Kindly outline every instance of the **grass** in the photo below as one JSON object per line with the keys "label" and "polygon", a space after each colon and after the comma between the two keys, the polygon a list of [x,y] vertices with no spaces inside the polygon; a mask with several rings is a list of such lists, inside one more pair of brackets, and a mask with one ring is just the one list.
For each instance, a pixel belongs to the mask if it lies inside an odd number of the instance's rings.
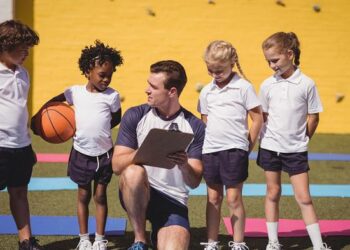
{"label": "grass", "polygon": [[[31,215],[76,215],[76,191],[38,191],[29,193]],[[310,161],[310,184],[349,184],[350,169],[349,162],[323,161]],[[198,244],[206,239],[205,214],[206,196],[192,196],[189,200],[189,206],[191,225],[191,250],[202,249]],[[317,213],[320,219],[350,219],[350,198],[325,198],[313,198]],[[310,144],[310,152],[329,153],[350,153],[350,135],[316,134]],[[75,249],[78,242],[78,236],[38,236],[40,243],[50,250],[60,250]],[[39,163],[34,167],[33,176],[38,177],[45,177],[66,176],[66,164],[54,163]],[[126,214],[119,204],[117,177],[113,177],[108,189],[109,209],[109,216],[127,218]],[[68,153],[71,147],[71,142],[55,145],[46,143],[37,137],[33,137],[33,147],[37,153]],[[247,217],[264,218],[264,197],[244,197]],[[280,218],[301,219],[300,212],[293,197],[282,197],[280,205]],[[133,232],[128,223],[126,235],[116,237],[109,237],[108,249],[126,249],[133,240]],[[309,237],[298,237],[296,238],[281,238],[280,240],[285,249],[313,249]],[[323,239],[334,249],[350,249],[350,237],[327,237]],[[250,161],[249,177],[246,183],[264,183],[264,177],[261,169],[257,167],[254,161]],[[8,250],[17,249],[17,235],[0,235],[0,249]],[[266,243],[266,238],[245,238],[250,249],[265,249]],[[8,196],[6,192],[0,192],[0,214],[10,214],[8,203]],[[221,223],[219,239],[222,244],[222,249],[228,249],[227,242],[232,239],[226,232],[223,223]],[[94,205],[91,201],[90,208],[90,215],[95,216]],[[226,216],[228,211],[224,203],[222,209],[222,216]],[[282,183],[289,183],[288,176],[283,175]]]}

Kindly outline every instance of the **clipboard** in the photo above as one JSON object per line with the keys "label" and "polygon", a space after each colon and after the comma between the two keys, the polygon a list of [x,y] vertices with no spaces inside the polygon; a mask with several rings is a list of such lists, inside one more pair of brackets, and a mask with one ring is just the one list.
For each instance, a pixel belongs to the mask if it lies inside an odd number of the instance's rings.
{"label": "clipboard", "polygon": [[155,128],[150,130],[148,134],[142,144],[139,148],[133,160],[136,164],[147,165],[157,167],[170,169],[174,167],[175,165],[167,159],[167,155],[180,151],[185,151],[193,139],[194,135],[189,133],[185,133],[178,131],[159,129]]}

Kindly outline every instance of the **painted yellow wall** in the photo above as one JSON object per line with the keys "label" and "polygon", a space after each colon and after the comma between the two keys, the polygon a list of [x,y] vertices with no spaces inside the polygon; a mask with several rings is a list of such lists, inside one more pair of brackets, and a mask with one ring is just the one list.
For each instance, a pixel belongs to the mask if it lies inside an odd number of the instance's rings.
{"label": "painted yellow wall", "polygon": [[[195,88],[196,84],[209,82],[210,78],[207,74],[205,65],[202,60],[202,54],[206,46],[211,40],[220,39],[229,40],[236,46],[244,72],[258,90],[260,83],[272,73],[265,62],[260,47],[263,40],[269,35],[277,31],[294,31],[301,39],[301,67],[304,72],[315,80],[319,89],[325,110],[322,114],[318,132],[331,133],[350,133],[350,118],[348,109],[350,105],[349,69],[350,41],[350,5],[348,0],[284,0],[285,7],[276,4],[275,0],[214,0],[216,4],[209,4],[207,0],[180,0],[172,1],[150,0],[62,0],[58,1],[40,0],[16,0],[17,18],[26,20],[31,14],[34,28],[40,35],[41,40],[40,45],[34,48],[33,65],[33,112],[37,111],[46,100],[60,93],[69,85],[87,82],[78,70],[77,62],[82,48],[93,43],[96,38],[121,50],[126,64],[119,68],[115,74],[111,86],[117,89],[125,98],[123,109],[142,103],[146,100],[144,92],[150,64],[161,59],[174,59],[182,62],[187,71],[189,80],[181,99],[183,105],[196,114],[196,106],[198,95]],[[342,102],[336,102],[336,94],[346,95]],[[314,4],[321,5],[321,12],[317,13],[312,9]],[[151,9],[156,16],[148,15]],[[28,2],[32,4],[32,8],[28,8]]]}

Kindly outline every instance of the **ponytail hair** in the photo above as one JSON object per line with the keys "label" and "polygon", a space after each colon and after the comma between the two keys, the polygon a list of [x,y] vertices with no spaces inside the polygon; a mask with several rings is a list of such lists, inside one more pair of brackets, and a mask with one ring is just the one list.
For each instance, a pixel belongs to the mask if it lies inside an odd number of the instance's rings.
{"label": "ponytail hair", "polygon": [[294,54],[294,64],[299,67],[300,61],[300,53],[301,55],[300,47],[300,43],[296,34],[293,32],[285,33],[287,32],[277,32],[267,38],[262,44],[262,50],[266,50],[272,47],[276,47],[280,49],[281,51],[292,50]]}
{"label": "ponytail hair", "polygon": [[204,54],[203,58],[206,63],[216,61],[221,61],[225,62],[230,61],[233,66],[236,65],[241,76],[247,80],[248,80],[243,71],[239,62],[238,57],[236,50],[231,43],[221,40],[215,40],[210,43],[207,47]]}

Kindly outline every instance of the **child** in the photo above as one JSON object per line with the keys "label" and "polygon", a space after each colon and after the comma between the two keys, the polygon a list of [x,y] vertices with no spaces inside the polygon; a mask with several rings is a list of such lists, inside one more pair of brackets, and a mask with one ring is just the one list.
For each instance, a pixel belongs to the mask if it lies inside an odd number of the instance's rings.
{"label": "child", "polygon": [[265,124],[261,136],[257,164],[264,169],[267,185],[267,192],[265,202],[265,213],[269,242],[266,249],[281,249],[278,239],[279,202],[281,194],[281,170],[288,172],[294,191],[296,200],[300,208],[308,232],[315,250],[330,249],[322,241],[319,226],[311,198],[309,188],[308,172],[309,168],[308,161],[307,145],[317,127],[319,120],[319,114],[323,109],[314,81],[302,73],[298,67],[300,54],[298,37],[293,33],[278,32],[267,38],[262,45],[263,52],[267,62],[275,74],[264,81],[261,86],[260,93]]}
{"label": "child", "polygon": [[[245,212],[242,197],[243,182],[248,178],[248,156],[253,148],[259,134],[263,121],[260,103],[251,84],[232,70],[235,65],[242,76],[246,78],[240,66],[235,48],[227,41],[214,41],[209,44],[205,52],[204,58],[209,74],[213,78],[212,82],[204,87],[200,94],[198,110],[201,114],[202,120],[207,124],[203,149],[204,178],[208,187],[208,194],[206,211],[208,242],[201,244],[206,246],[204,250],[213,250],[220,249],[217,242],[221,215],[221,206],[223,198],[223,189],[225,185],[227,202],[234,234],[233,241],[229,242],[229,247],[235,250],[248,248],[244,242]],[[248,113],[252,121],[250,129],[248,129]]]}
{"label": "child", "polygon": [[27,103],[30,84],[28,73],[22,65],[29,53],[29,49],[39,43],[39,37],[30,27],[18,21],[13,20],[9,20],[0,24],[0,127],[0,190],[7,188],[9,195],[9,200],[11,212],[18,228],[19,244],[19,250],[26,250],[32,249],[37,250],[42,249],[35,238],[31,235],[29,204],[27,197],[28,186],[31,176],[33,167],[36,162],[36,157],[31,145],[31,140],[27,126],[28,122],[28,112]]}
{"label": "child", "polygon": [[[73,181],[78,184],[78,206],[77,210],[80,233],[80,240],[77,249],[84,249],[103,250],[107,249],[107,241],[104,237],[105,227],[108,210],[106,192],[107,186],[111,179],[112,175],[112,169],[111,162],[113,151],[113,145],[111,135],[111,128],[115,127],[120,122],[121,116],[120,95],[116,91],[109,87],[113,73],[119,65],[123,64],[123,59],[118,51],[96,40],[95,46],[84,47],[79,62],[80,69],[89,81],[86,85],[75,85],[65,90],[65,92],[53,98],[48,102],[59,101],[66,101],[75,107],[76,131],[73,141],[74,141],[68,164],[68,174]],[[96,229],[95,240],[93,246],[89,240],[88,227],[88,219],[89,211],[88,207],[92,193],[91,186],[93,180],[93,192],[96,209]]]}

